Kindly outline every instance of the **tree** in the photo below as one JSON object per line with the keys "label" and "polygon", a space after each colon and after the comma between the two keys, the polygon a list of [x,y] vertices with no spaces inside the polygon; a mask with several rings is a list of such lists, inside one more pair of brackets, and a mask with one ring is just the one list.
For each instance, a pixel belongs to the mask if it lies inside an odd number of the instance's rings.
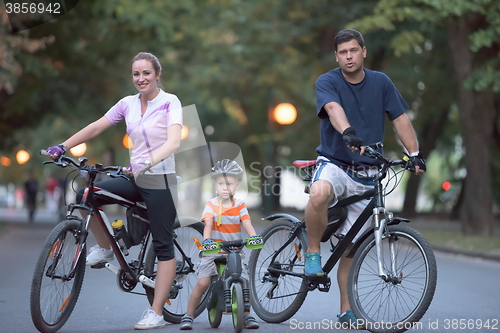
{"label": "tree", "polygon": [[406,42],[398,45],[394,42],[395,50],[404,51],[404,47],[415,45],[424,38],[421,32],[414,30],[407,30],[408,26],[406,22],[419,22],[424,26],[431,25],[434,29],[445,28],[448,33],[448,44],[452,58],[450,60],[453,65],[464,141],[466,151],[465,164],[467,171],[464,187],[464,198],[460,217],[463,232],[467,234],[490,235],[493,229],[492,192],[490,151],[493,147],[492,143],[495,113],[494,102],[494,93],[500,92],[500,57],[498,50],[500,43],[500,8],[496,1],[482,0],[465,1],[425,0],[402,1],[398,0],[383,0],[378,3],[373,15],[361,19],[357,24],[371,30],[383,29],[392,30],[399,28],[399,41],[403,40],[400,36],[406,36]]}

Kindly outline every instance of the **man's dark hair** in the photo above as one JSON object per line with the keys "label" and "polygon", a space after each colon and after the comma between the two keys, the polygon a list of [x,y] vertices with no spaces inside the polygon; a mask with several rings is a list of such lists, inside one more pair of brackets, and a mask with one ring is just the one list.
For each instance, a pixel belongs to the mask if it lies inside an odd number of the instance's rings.
{"label": "man's dark hair", "polygon": [[344,29],[337,33],[337,34],[334,39],[334,43],[335,51],[337,51],[337,46],[340,44],[348,42],[354,39],[358,42],[362,49],[364,46],[364,39],[362,35],[359,31],[352,29]]}

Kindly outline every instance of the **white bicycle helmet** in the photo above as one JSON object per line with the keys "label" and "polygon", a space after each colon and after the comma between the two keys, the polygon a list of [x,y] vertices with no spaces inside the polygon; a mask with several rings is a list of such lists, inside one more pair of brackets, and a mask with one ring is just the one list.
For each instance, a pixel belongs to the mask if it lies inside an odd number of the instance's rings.
{"label": "white bicycle helmet", "polygon": [[243,178],[243,170],[238,164],[236,161],[227,159],[223,159],[223,160],[217,162],[211,171],[211,178],[214,178],[220,175],[224,175],[226,176],[228,175],[236,177],[240,182]]}

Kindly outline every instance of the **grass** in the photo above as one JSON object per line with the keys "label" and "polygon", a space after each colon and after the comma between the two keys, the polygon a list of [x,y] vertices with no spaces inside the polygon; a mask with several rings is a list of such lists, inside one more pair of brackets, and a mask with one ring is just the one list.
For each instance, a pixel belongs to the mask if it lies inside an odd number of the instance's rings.
{"label": "grass", "polygon": [[434,227],[422,227],[418,226],[418,231],[428,240],[431,245],[437,245],[464,251],[481,252],[500,255],[500,235],[496,235],[488,237],[472,236],[464,236],[460,230],[455,228],[449,228],[436,226]]}

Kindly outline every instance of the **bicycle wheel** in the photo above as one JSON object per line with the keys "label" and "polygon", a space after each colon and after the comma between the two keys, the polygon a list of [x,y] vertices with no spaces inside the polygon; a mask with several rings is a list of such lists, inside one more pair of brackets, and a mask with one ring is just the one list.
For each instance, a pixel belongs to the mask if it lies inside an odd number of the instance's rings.
{"label": "bicycle wheel", "polygon": [[362,244],[355,254],[349,273],[348,284],[348,292],[349,302],[355,315],[359,319],[363,319],[365,328],[373,332],[384,333],[404,332],[409,329],[423,317],[431,302],[435,291],[437,276],[437,270],[435,258],[431,247],[422,235],[412,228],[397,225],[388,227],[383,237],[381,249],[383,267],[389,276],[387,281],[379,277],[376,245],[374,235],[369,236]]}
{"label": "bicycle wheel", "polygon": [[243,330],[244,320],[244,304],[242,288],[240,284],[237,283],[232,286],[232,301],[231,305],[233,326],[236,332],[239,333]]}
{"label": "bicycle wheel", "polygon": [[[208,305],[207,308],[209,322],[211,327],[214,328],[218,328],[220,325],[222,319],[223,311],[218,309],[218,298],[214,298],[213,303]],[[209,290],[213,290],[213,286],[214,282],[212,280]]]}
{"label": "bicycle wheel", "polygon": [[273,263],[271,263],[272,257],[277,251],[289,238],[295,224],[287,219],[278,219],[266,228],[262,234],[265,243],[262,249],[252,251],[249,261],[251,300],[254,311],[263,320],[270,323],[280,323],[289,319],[299,310],[307,295],[308,290],[306,281],[303,277],[289,274],[272,273],[267,269],[271,267],[288,271],[297,274],[303,274],[305,256],[304,255],[307,248],[307,240],[301,234],[279,253]]}
{"label": "bicycle wheel", "polygon": [[[163,309],[164,318],[167,322],[178,324],[187,310],[189,298],[198,280],[194,270],[200,257],[199,254],[200,250],[194,240],[195,238],[201,241],[203,237],[203,225],[199,220],[192,217],[179,217],[174,226],[175,234],[175,240],[179,247],[175,247],[176,269],[176,276],[168,299]],[[157,261],[153,246],[149,246],[145,261],[145,275],[154,280],[157,269]],[[207,293],[205,293],[193,316],[197,317],[202,313],[206,305],[207,299]],[[154,295],[154,290],[144,285],[149,303],[153,305]]]}
{"label": "bicycle wheel", "polygon": [[65,220],[57,225],[51,232],[45,241],[35,268],[31,286],[30,301],[31,317],[36,328],[41,332],[56,332],[66,323],[74,308],[81,290],[85,269],[86,248],[82,248],[79,242],[81,237],[79,231],[81,220]]}

